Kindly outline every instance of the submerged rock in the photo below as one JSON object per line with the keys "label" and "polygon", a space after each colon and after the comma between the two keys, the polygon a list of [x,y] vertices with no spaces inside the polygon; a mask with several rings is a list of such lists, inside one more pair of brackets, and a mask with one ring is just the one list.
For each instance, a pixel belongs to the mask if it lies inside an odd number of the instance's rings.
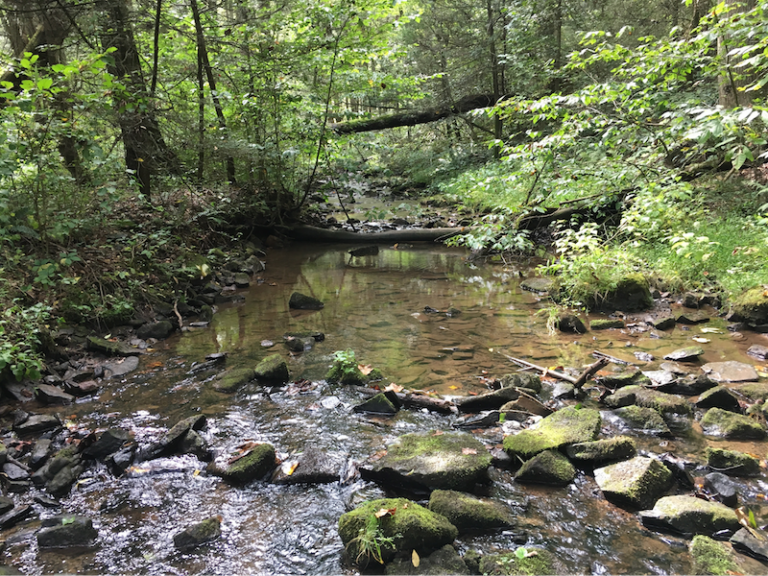
{"label": "submerged rock", "polygon": [[275,466],[275,450],[273,446],[265,443],[254,446],[247,452],[226,464],[222,465],[216,462],[211,462],[207,468],[208,472],[234,484],[244,484],[254,480],[263,479]]}
{"label": "submerged rock", "polygon": [[702,371],[707,374],[709,378],[717,382],[727,382],[731,383],[748,382],[755,382],[759,380],[759,376],[753,366],[743,363],[735,361],[727,361],[725,362],[715,362],[706,364],[702,367]]}
{"label": "submerged rock", "polygon": [[705,434],[736,440],[761,439],[765,437],[765,431],[761,425],[748,417],[723,410],[719,408],[710,408],[702,418],[701,423],[702,428]]}
{"label": "submerged rock", "polygon": [[291,294],[289,301],[289,308],[301,310],[320,310],[324,308],[324,303],[317,299],[310,296],[305,295],[298,292],[295,292]]}
{"label": "submerged rock", "polygon": [[559,452],[554,450],[545,450],[524,463],[515,476],[516,481],[522,483],[530,483],[560,486],[564,486],[573,481],[576,475],[576,471],[574,467],[566,457]]}
{"label": "submerged rock", "polygon": [[490,555],[482,557],[479,567],[480,574],[492,576],[519,576],[551,575],[559,573],[555,570],[553,556],[546,550],[535,548],[518,549],[523,553],[510,552],[503,554]]}
{"label": "submerged rock", "polygon": [[566,452],[569,458],[579,461],[593,463],[598,463],[610,461],[622,460],[634,457],[637,451],[634,440],[626,436],[620,436],[612,438],[582,443],[574,444],[567,446]]}
{"label": "submerged rock", "polygon": [[243,368],[236,368],[228,370],[219,376],[213,383],[213,388],[219,392],[230,393],[234,392],[241,387],[256,378],[255,370],[252,368],[245,367]]}
{"label": "submerged rock", "polygon": [[289,381],[290,377],[287,362],[278,354],[274,354],[262,359],[256,367],[254,372],[257,379],[267,381],[273,383],[285,383]]}
{"label": "submerged rock", "polygon": [[361,473],[364,478],[387,484],[421,487],[431,489],[445,489],[470,490],[477,483],[486,481],[488,468],[492,459],[485,446],[468,433],[446,433],[441,435],[427,434],[406,434],[387,447],[387,453],[378,460],[361,467]]}
{"label": "submerged rock", "polygon": [[329,453],[315,447],[307,447],[302,455],[296,459],[292,459],[282,463],[274,472],[271,481],[276,484],[316,484],[336,482],[340,480],[346,464],[346,458],[341,454]]}
{"label": "submerged rock", "polygon": [[639,456],[626,461],[595,469],[595,480],[607,500],[621,506],[627,506],[640,509],[648,507],[664,494],[671,484],[672,480],[672,474],[666,466],[658,459]]}
{"label": "submerged rock", "polygon": [[63,391],[58,387],[45,384],[37,384],[35,390],[35,397],[44,404],[55,405],[66,405],[71,404],[74,400],[74,396]]}
{"label": "submerged rock", "polygon": [[430,494],[429,510],[446,517],[458,530],[460,534],[509,527],[515,524],[514,518],[509,507],[501,502],[479,498],[462,492],[447,490],[435,490]]}
{"label": "submerged rock", "polygon": [[[385,563],[393,559],[397,551],[409,554],[415,549],[420,556],[426,556],[431,552],[453,542],[458,535],[458,530],[445,517],[404,498],[370,500],[339,518],[338,532],[347,553],[352,561],[362,567],[373,561],[380,560]],[[380,546],[380,558],[375,558],[371,547],[365,545],[375,540]]]}
{"label": "submerged rock", "polygon": [[420,559],[418,567],[414,566],[413,558],[397,558],[385,566],[385,574],[390,575],[467,575],[471,574],[470,570],[465,562],[452,545],[447,544],[429,555]]}
{"label": "submerged rock", "polygon": [[641,521],[645,527],[652,529],[672,530],[684,534],[701,534],[710,536],[722,530],[738,530],[740,525],[735,512],[723,504],[707,501],[691,496],[666,496],[657,501],[653,509],[640,512]]}
{"label": "submerged rock", "polygon": [[555,325],[560,331],[566,333],[572,333],[583,334],[589,331],[583,321],[577,316],[573,314],[562,314],[558,316]]}
{"label": "submerged rock", "polygon": [[218,539],[221,535],[221,519],[218,517],[212,517],[191,526],[173,536],[174,545],[178,550],[183,551],[189,550],[211,541]]}
{"label": "submerged rock", "polygon": [[36,536],[39,548],[93,547],[98,536],[98,532],[93,526],[92,520],[86,517],[65,515],[49,518],[43,521],[43,528]]}
{"label": "submerged rock", "polygon": [[558,449],[566,445],[595,440],[600,429],[601,419],[599,411],[591,409],[577,409],[573,407],[566,407],[543,419],[534,427],[524,430],[517,434],[508,436],[503,441],[503,449],[511,455],[518,455],[524,458],[529,458],[545,450]]}

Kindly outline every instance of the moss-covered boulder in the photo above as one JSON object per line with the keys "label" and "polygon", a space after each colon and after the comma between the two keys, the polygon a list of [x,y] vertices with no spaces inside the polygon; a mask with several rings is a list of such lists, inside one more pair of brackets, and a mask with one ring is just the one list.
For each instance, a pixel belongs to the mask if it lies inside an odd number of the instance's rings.
{"label": "moss-covered boulder", "polygon": [[576,470],[569,460],[564,455],[557,451],[552,450],[548,450],[538,454],[524,463],[515,475],[515,481],[522,483],[527,483],[542,484],[558,486],[564,486],[573,481],[576,475]]}
{"label": "moss-covered boulder", "polygon": [[480,573],[485,575],[502,576],[520,576],[551,575],[557,573],[552,554],[545,550],[536,548],[525,549],[521,548],[516,551],[503,554],[484,556],[480,562]]}
{"label": "moss-covered boulder", "polygon": [[740,317],[746,322],[753,325],[759,325],[768,323],[768,297],[765,290],[761,287],[757,287],[744,292],[733,300],[732,307],[732,311]]}
{"label": "moss-covered boulder", "polygon": [[665,493],[672,483],[672,474],[664,464],[655,458],[635,457],[630,460],[624,461],[601,468],[595,469],[595,480],[606,498],[617,505],[640,509],[648,507]]}
{"label": "moss-covered boulder", "polygon": [[627,275],[618,281],[615,288],[602,297],[596,295],[590,304],[590,308],[608,311],[619,310],[629,312],[645,310],[653,306],[653,300],[648,281],[641,273],[633,273]]}
{"label": "moss-covered boulder", "polygon": [[733,388],[739,392],[739,393],[754,401],[761,400],[768,400],[768,382],[755,382],[741,385]]}
{"label": "moss-covered boulder", "polygon": [[569,445],[566,449],[566,453],[571,460],[595,464],[600,463],[623,460],[634,457],[637,452],[635,442],[632,438],[625,436],[619,436],[611,438]]}
{"label": "moss-covered boulder", "polygon": [[658,412],[652,408],[642,407],[634,405],[631,405],[613,410],[611,414],[619,419],[621,426],[631,430],[648,434],[667,437],[672,435],[670,430],[664,420]]}
{"label": "moss-covered boulder", "polygon": [[514,387],[531,391],[535,394],[541,393],[542,387],[542,383],[539,375],[526,372],[519,372],[517,373],[509,373],[501,377],[500,382],[502,388]]}
{"label": "moss-covered boulder", "polygon": [[108,340],[94,336],[87,336],[87,349],[113,356],[136,356],[144,354],[144,351],[136,347],[130,345],[124,342]]}
{"label": "moss-covered boulder", "polygon": [[173,540],[175,548],[182,551],[190,550],[211,541],[218,539],[221,535],[221,521],[219,517],[212,517],[193,525],[174,535]]}
{"label": "moss-covered boulder", "polygon": [[[363,566],[379,560],[385,563],[393,559],[397,552],[411,554],[414,549],[421,556],[426,556],[433,551],[453,542],[458,535],[458,530],[446,518],[404,498],[380,499],[367,502],[340,517],[338,525],[338,532],[346,551],[353,563]],[[380,558],[376,558],[377,554],[377,545],[380,552]]]}
{"label": "moss-covered boulder", "polygon": [[624,321],[619,319],[602,318],[590,321],[590,329],[593,330],[620,329],[625,327]]}
{"label": "moss-covered boulder", "polygon": [[707,464],[712,470],[734,476],[754,476],[760,474],[760,461],[757,457],[741,452],[710,447],[706,450]]}
{"label": "moss-covered boulder", "polygon": [[431,489],[471,490],[477,483],[485,482],[492,457],[482,443],[469,434],[461,433],[436,434],[405,434],[387,447],[387,453],[378,460],[364,464],[361,468],[361,473],[364,478],[383,483],[406,487],[417,487]]}
{"label": "moss-covered boulder", "polygon": [[212,385],[215,390],[225,393],[232,393],[255,378],[255,370],[252,368],[245,367],[243,368],[236,368],[228,370],[215,379]]}
{"label": "moss-covered boulder", "polygon": [[508,436],[503,440],[503,448],[509,455],[529,458],[545,450],[558,449],[566,445],[595,440],[600,429],[602,420],[598,411],[591,409],[578,409],[574,407],[566,407],[543,419],[534,427],[524,430],[517,434]]}
{"label": "moss-covered boulder", "polygon": [[435,513],[443,515],[458,529],[460,534],[509,527],[515,524],[514,518],[508,506],[500,502],[487,499],[483,499],[461,492],[449,490],[434,490],[431,494],[429,502],[429,509]]}
{"label": "moss-covered boulder", "polygon": [[278,354],[272,354],[259,362],[254,371],[255,378],[272,383],[285,383],[289,381],[290,377],[287,362]]}
{"label": "moss-covered boulder", "polygon": [[710,536],[722,530],[730,530],[735,531],[741,527],[734,511],[723,504],[707,501],[691,496],[678,495],[664,497],[658,500],[652,510],[647,510],[640,513],[641,522],[647,527],[654,529],[670,530],[689,535],[700,534]]}
{"label": "moss-covered boulder", "polygon": [[418,566],[414,566],[413,557],[403,558],[397,558],[385,566],[385,574],[390,575],[468,575],[472,573],[463,559],[452,545],[446,545],[428,556],[419,558]]}
{"label": "moss-covered boulder", "polygon": [[726,545],[703,535],[695,535],[689,546],[689,551],[693,561],[693,574],[700,575],[725,576],[729,574],[734,574],[743,573],[741,569],[736,563],[732,549]]}
{"label": "moss-covered boulder", "polygon": [[705,434],[715,436],[719,436],[728,439],[740,440],[761,439],[765,438],[765,431],[761,424],[754,420],[748,417],[717,408],[711,408],[704,415],[701,420],[701,425]]}
{"label": "moss-covered boulder", "polygon": [[274,446],[265,443],[254,446],[243,455],[238,455],[237,459],[225,464],[215,461],[210,463],[207,468],[208,473],[221,477],[232,484],[244,484],[253,480],[261,479],[269,473],[276,466]]}
{"label": "moss-covered boulder", "polygon": [[647,389],[641,386],[632,385],[619,389],[613,394],[604,399],[605,405],[611,408],[616,408],[634,405],[655,409],[661,414],[670,414],[674,413],[685,414],[692,412],[690,403],[686,398],[675,395]]}

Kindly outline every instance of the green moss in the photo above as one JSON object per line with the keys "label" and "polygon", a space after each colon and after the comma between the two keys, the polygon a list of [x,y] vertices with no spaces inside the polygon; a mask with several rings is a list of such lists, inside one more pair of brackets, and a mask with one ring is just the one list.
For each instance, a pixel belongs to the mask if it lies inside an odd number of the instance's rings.
{"label": "green moss", "polygon": [[760,470],[760,460],[753,456],[740,452],[716,448],[708,447],[706,452],[707,458],[707,465],[715,471],[723,472],[730,475],[738,475],[751,476],[759,474]]}
{"label": "green moss", "polygon": [[258,363],[255,369],[255,378],[273,382],[284,383],[288,381],[290,377],[286,361],[278,354],[271,354]]}
{"label": "green moss", "polygon": [[720,530],[737,530],[740,526],[736,513],[731,508],[719,503],[706,501],[692,496],[679,495],[664,497],[657,501],[652,512],[658,517],[663,518],[676,530],[685,533],[693,534],[706,533],[712,534]]}
{"label": "green moss", "polygon": [[229,370],[220,376],[213,384],[213,388],[219,392],[232,393],[242,386],[255,378],[255,371],[251,368],[238,368],[236,369]]}
{"label": "green moss", "polygon": [[458,529],[460,533],[512,526],[514,522],[510,509],[502,503],[478,498],[465,493],[449,490],[434,490],[430,496],[429,509],[434,512],[443,515]]}
{"label": "green moss", "polygon": [[538,454],[531,459],[525,462],[515,476],[515,481],[526,483],[536,483],[560,486],[564,486],[570,483],[576,477],[576,471],[574,467],[566,457],[559,452],[552,450],[548,450]]}
{"label": "green moss", "polygon": [[724,576],[728,574],[734,574],[741,573],[741,569],[734,561],[732,551],[724,544],[702,535],[695,535],[689,547],[690,552],[693,559],[693,564],[694,574],[703,575]]}
{"label": "green moss", "polygon": [[644,457],[637,457],[630,460],[614,464],[595,470],[595,479],[606,499],[619,505],[643,508],[650,506],[658,497],[666,491],[672,479],[672,474],[668,468],[658,460]]}
{"label": "green moss", "polygon": [[211,463],[208,467],[208,471],[213,474],[223,477],[227,481],[238,484],[243,484],[253,480],[263,478],[275,465],[275,450],[273,446],[265,443],[255,447],[247,455],[240,458],[224,469],[218,467],[215,463]]}
{"label": "green moss", "polygon": [[671,433],[667,425],[659,413],[655,410],[651,408],[642,407],[635,405],[630,405],[614,410],[613,413],[626,422],[630,428],[660,435],[670,435]]}
{"label": "green moss", "polygon": [[720,436],[730,439],[761,439],[765,437],[765,431],[759,423],[745,416],[727,411],[717,408],[711,408],[706,412],[701,421],[701,426],[706,434]]}
{"label": "green moss", "polygon": [[566,407],[541,420],[535,428],[525,430],[515,435],[507,436],[503,442],[503,449],[511,455],[517,455],[528,458],[548,449],[557,449],[565,445],[595,440],[600,429],[601,419],[599,411],[591,409],[577,409],[573,407]]}
{"label": "green moss", "polygon": [[619,460],[633,457],[636,453],[636,447],[633,439],[626,436],[619,436],[613,438],[600,440],[572,445],[567,447],[567,453],[570,459],[594,462],[602,462],[610,460]]}
{"label": "green moss", "polygon": [[613,389],[626,387],[634,385],[638,386],[643,385],[647,385],[651,383],[650,379],[638,370],[633,371],[615,372],[602,375],[596,378],[596,380],[599,384]]}
{"label": "green moss", "polygon": [[737,314],[743,317],[749,322],[755,324],[762,324],[768,322],[768,297],[765,296],[765,290],[761,287],[753,288],[744,292],[734,299],[733,304],[733,311]]}
{"label": "green moss", "polygon": [[757,382],[753,383],[750,383],[739,386],[736,390],[751,400],[768,400],[768,383],[764,382]]}
{"label": "green moss", "polygon": [[528,576],[541,575],[551,575],[556,573],[553,564],[553,557],[548,551],[540,549],[523,549],[521,555],[511,552],[505,554],[486,556],[480,561],[480,570],[482,574],[503,576],[512,575]]}
{"label": "green moss", "polygon": [[603,319],[595,319],[590,322],[590,329],[594,330],[619,329],[625,326],[623,321],[618,319],[610,319],[607,318]]}
{"label": "green moss", "polygon": [[638,385],[631,385],[620,389],[610,396],[605,399],[605,404],[610,407],[622,407],[634,404],[643,407],[651,408],[657,411],[661,414],[678,413],[682,413],[686,414],[692,412],[690,403],[687,399],[680,396],[665,393],[654,390],[650,390]]}

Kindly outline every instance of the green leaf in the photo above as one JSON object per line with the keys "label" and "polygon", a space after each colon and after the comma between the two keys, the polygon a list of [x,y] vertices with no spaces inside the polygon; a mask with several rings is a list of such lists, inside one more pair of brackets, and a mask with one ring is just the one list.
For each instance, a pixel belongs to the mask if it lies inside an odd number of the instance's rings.
{"label": "green leaf", "polygon": [[518,547],[515,551],[515,556],[519,559],[523,560],[522,559],[526,558],[527,554],[527,550],[523,547]]}

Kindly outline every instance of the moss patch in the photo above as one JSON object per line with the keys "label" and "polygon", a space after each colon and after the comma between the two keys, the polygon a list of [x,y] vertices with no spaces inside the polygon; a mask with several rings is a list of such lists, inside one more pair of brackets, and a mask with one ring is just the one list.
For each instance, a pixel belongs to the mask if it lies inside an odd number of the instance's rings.
{"label": "moss patch", "polygon": [[273,446],[265,443],[257,446],[252,449],[250,453],[240,458],[227,467],[219,467],[214,461],[208,466],[207,470],[213,474],[219,476],[232,483],[239,484],[243,484],[252,480],[261,479],[275,467],[275,450]]}
{"label": "moss patch", "polygon": [[761,324],[768,323],[768,297],[765,296],[765,292],[763,288],[754,288],[746,291],[733,300],[733,311],[750,323],[755,324]]}
{"label": "moss patch", "polygon": [[758,475],[760,471],[760,460],[757,458],[748,454],[736,451],[708,447],[706,452],[707,458],[707,465],[714,470],[720,472],[730,475],[739,476],[751,476]]}
{"label": "moss patch", "polygon": [[734,561],[733,553],[729,547],[706,536],[702,535],[696,535],[688,547],[693,560],[693,573],[699,575],[703,575],[724,576],[728,574],[734,574],[741,573],[741,569]]}
{"label": "moss patch", "polygon": [[436,490],[431,493],[429,504],[429,510],[444,516],[462,533],[513,526],[514,519],[508,506],[500,502],[477,498],[471,495],[456,491],[446,490]]}
{"label": "moss patch", "polygon": [[503,442],[503,448],[509,454],[529,458],[545,450],[556,449],[569,444],[592,441],[596,439],[602,421],[598,411],[591,409],[577,409],[573,407],[566,407],[541,420],[535,428],[524,430],[516,435],[506,437]]}
{"label": "moss patch", "polygon": [[505,576],[510,575],[530,576],[539,575],[551,575],[556,573],[554,568],[552,555],[546,550],[532,548],[523,550],[524,554],[517,555],[514,551],[504,554],[487,556],[483,557],[480,563],[480,574]]}
{"label": "moss patch", "polygon": [[691,412],[691,407],[690,403],[686,398],[672,394],[668,394],[654,390],[649,390],[638,385],[631,385],[620,389],[610,396],[605,399],[605,404],[612,408],[616,408],[631,405],[635,405],[654,409],[661,414],[679,413],[686,414]]}
{"label": "moss patch", "polygon": [[251,368],[236,368],[228,371],[221,375],[213,384],[213,388],[219,392],[230,393],[234,392],[242,386],[255,378],[255,371]]}
{"label": "moss patch", "polygon": [[603,493],[608,500],[622,506],[627,506],[639,509],[648,507],[668,489],[672,479],[672,474],[660,460],[643,457],[637,457],[630,460],[611,465],[595,470],[595,480]]}
{"label": "moss patch", "polygon": [[654,409],[634,405],[630,405],[625,407],[619,408],[612,412],[625,422],[630,429],[641,431],[662,436],[670,436],[671,432],[660,414]]}
{"label": "moss patch", "polygon": [[566,457],[559,452],[552,450],[548,450],[538,454],[531,459],[525,462],[515,476],[515,480],[522,483],[534,483],[561,486],[569,484],[576,477],[576,471],[574,467]]}
{"label": "moss patch", "polygon": [[[657,501],[652,511],[641,512],[641,516],[650,517],[665,524],[676,531],[688,534],[701,534],[710,535],[721,530],[737,530],[740,526],[734,511],[723,504],[705,501],[691,496],[667,496]],[[642,522],[646,525],[646,517]]]}
{"label": "moss patch", "polygon": [[255,368],[255,378],[268,381],[275,383],[286,383],[290,378],[287,363],[279,354],[273,354],[263,359]]}
{"label": "moss patch", "polygon": [[567,447],[566,452],[571,459],[576,460],[592,462],[603,462],[613,460],[620,460],[630,458],[635,456],[637,451],[634,440],[626,436],[620,436],[612,438],[583,443],[575,444]]}
{"label": "moss patch", "polygon": [[701,421],[702,428],[706,434],[732,439],[761,439],[765,437],[765,431],[759,423],[745,416],[717,408],[711,408],[706,412]]}
{"label": "moss patch", "polygon": [[618,319],[610,319],[607,318],[603,319],[596,319],[590,322],[590,329],[594,330],[619,329],[625,326],[623,321]]}

